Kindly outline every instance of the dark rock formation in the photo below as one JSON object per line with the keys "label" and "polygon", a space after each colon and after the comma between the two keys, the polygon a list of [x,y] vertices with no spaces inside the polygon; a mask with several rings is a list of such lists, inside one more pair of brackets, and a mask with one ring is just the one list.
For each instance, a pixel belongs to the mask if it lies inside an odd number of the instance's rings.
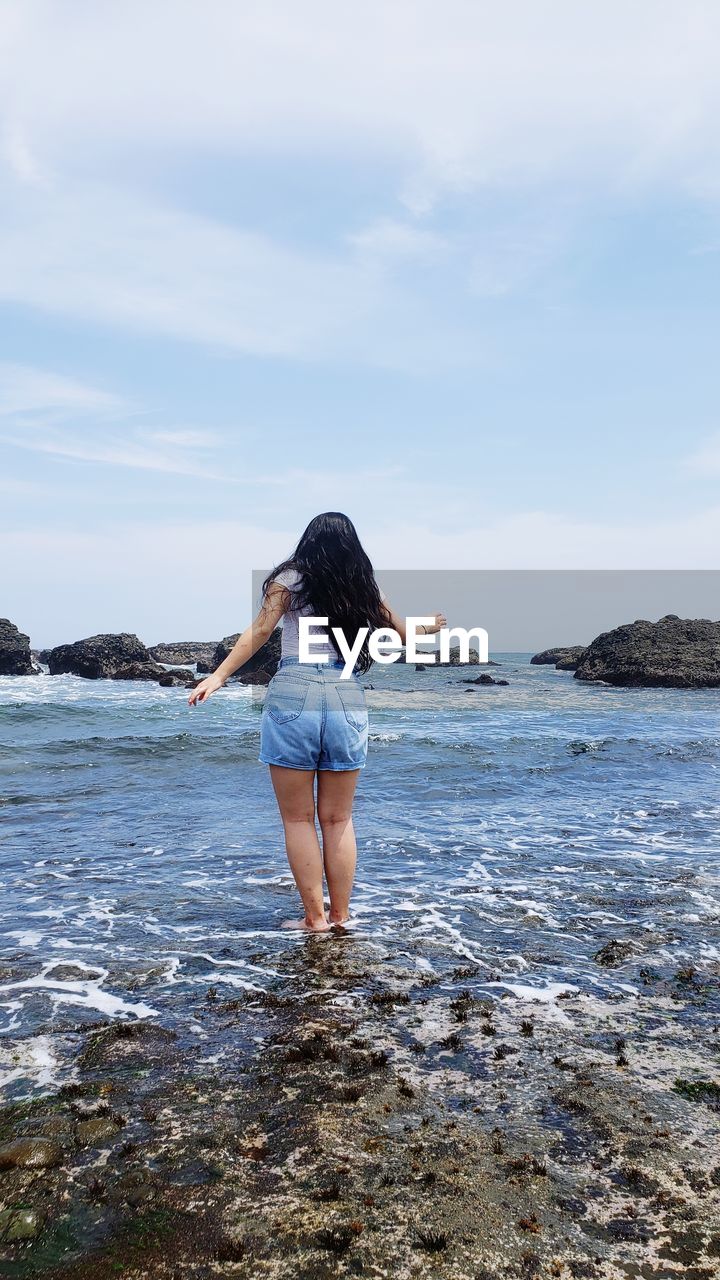
{"label": "dark rock formation", "polygon": [[[448,663],[440,663],[439,656],[439,650],[436,656],[436,665],[443,666],[450,665],[454,666],[461,665],[479,665],[479,654],[477,650],[471,647],[469,650],[469,663],[461,662],[459,645],[450,648]],[[498,665],[497,663],[490,663],[482,665]]]}
{"label": "dark rock formation", "polygon": [[152,681],[163,687],[193,687],[196,682],[195,674],[188,669],[181,668],[168,671],[158,663],[151,662],[147,663],[137,662],[120,668],[112,674],[111,678],[115,680],[141,680]]}
{"label": "dark rock formation", "polygon": [[169,664],[191,664],[203,662],[205,670],[209,670],[217,647],[217,641],[210,642],[174,642],[162,643],[149,647],[148,652],[151,658],[158,662]]}
{"label": "dark rock formation", "polygon": [[136,635],[129,633],[96,635],[70,644],[57,646],[50,651],[48,658],[50,675],[68,673],[92,679],[112,677],[116,671],[133,663],[149,664],[151,660],[145,646]]}
{"label": "dark rock formation", "polygon": [[568,649],[563,657],[559,658],[555,665],[557,670],[568,671],[575,671],[585,652],[585,646],[573,646]]}
{"label": "dark rock formation", "polygon": [[164,668],[155,662],[134,662],[125,665],[112,672],[110,678],[117,680],[145,680],[156,681],[166,673]]}
{"label": "dark rock formation", "polygon": [[585,651],[585,646],[576,646],[551,648],[534,655],[531,659],[531,664],[538,665],[552,665],[561,670],[574,670],[581,656]]}
{"label": "dark rock formation", "polygon": [[465,684],[484,685],[507,686],[509,682],[503,679],[497,680],[487,674],[484,673],[479,676],[474,678],[464,678],[459,682]]}
{"label": "dark rock formation", "polygon": [[[281,629],[277,627],[268,640],[238,672],[231,679],[244,684],[266,685],[276,672],[281,654]],[[237,641],[241,632],[223,638],[216,647],[213,657],[212,670],[216,670],[229,654]]]}
{"label": "dark rock formation", "polygon": [[[471,647],[469,651],[469,663],[460,662],[460,651],[459,646],[453,646],[450,650],[449,663],[440,663],[440,654],[439,646],[434,649],[430,649],[426,651],[420,650],[423,660],[423,664],[439,667],[453,666],[479,665],[486,666],[497,666],[502,665],[492,660],[480,664],[478,651]],[[408,658],[404,649],[397,660],[398,665],[408,664]],[[432,660],[434,655],[434,663]]]}
{"label": "dark rock formation", "polygon": [[720,687],[720,622],[703,619],[681,619],[675,615],[667,615],[656,622],[639,620],[599,635],[585,650],[575,672],[575,678],[584,681],[602,681],[616,686],[686,688]]}
{"label": "dark rock formation", "polygon": [[42,663],[47,665],[50,649],[31,649],[30,651],[33,659],[36,663]]}
{"label": "dark rock formation", "polygon": [[28,636],[20,632],[16,625],[5,618],[0,618],[0,675],[25,675],[37,673],[37,669],[32,663]]}
{"label": "dark rock formation", "polygon": [[197,681],[195,676],[188,668],[181,668],[170,671],[164,671],[157,681],[158,685],[162,687],[178,687],[180,686],[190,688],[195,687]]}

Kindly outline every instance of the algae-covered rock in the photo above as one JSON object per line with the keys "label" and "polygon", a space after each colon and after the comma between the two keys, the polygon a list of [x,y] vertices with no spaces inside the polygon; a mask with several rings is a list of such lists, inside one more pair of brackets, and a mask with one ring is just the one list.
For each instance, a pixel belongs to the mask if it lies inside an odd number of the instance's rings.
{"label": "algae-covered rock", "polygon": [[24,1208],[8,1208],[0,1212],[0,1241],[7,1243],[17,1242],[32,1239],[38,1234],[42,1224],[40,1215],[35,1210]]}
{"label": "algae-covered rock", "polygon": [[120,1126],[111,1116],[98,1116],[78,1123],[76,1131],[79,1144],[83,1146],[97,1145],[105,1140],[114,1138],[117,1134]]}
{"label": "algae-covered rock", "polygon": [[42,1136],[29,1136],[20,1138],[0,1145],[0,1169],[8,1169],[18,1167],[39,1168],[57,1166],[62,1161],[62,1148],[56,1141]]}

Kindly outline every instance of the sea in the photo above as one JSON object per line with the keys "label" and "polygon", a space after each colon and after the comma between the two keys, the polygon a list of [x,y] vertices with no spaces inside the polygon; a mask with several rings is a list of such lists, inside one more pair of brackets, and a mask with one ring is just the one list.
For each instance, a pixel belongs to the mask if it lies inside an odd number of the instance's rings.
{"label": "sea", "polygon": [[[622,689],[579,682],[570,673],[530,664],[530,654],[496,652],[491,674],[507,686],[469,684],[475,669],[375,665],[364,678],[370,717],[370,745],[356,800],[358,863],[351,930],[312,939],[281,927],[299,911],[267,768],[257,762],[262,691],[234,683],[192,709],[185,688],[51,675],[0,678],[0,1086],[11,1099],[49,1092],[72,1070],[69,1044],[79,1029],[113,1020],[152,1019],[202,1039],[201,1001],[278,988],[289,951],[296,961],[343,942],[392,971],[417,974],[439,984],[457,972],[474,995],[541,1006],[573,992],[601,1002],[641,995],[648,982],[717,971],[720,958],[720,693],[715,690]],[[355,984],[344,982],[343,999],[363,997],[362,965]]]}

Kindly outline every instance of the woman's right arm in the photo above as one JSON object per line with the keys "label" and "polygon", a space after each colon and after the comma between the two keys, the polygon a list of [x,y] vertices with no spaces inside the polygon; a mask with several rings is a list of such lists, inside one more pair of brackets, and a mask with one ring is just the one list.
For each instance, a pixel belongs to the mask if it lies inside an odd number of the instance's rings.
{"label": "woman's right arm", "polygon": [[[400,636],[403,645],[406,645],[406,619],[396,614],[387,600],[383,600],[381,606],[387,617],[389,627],[392,627]],[[432,624],[423,625],[425,634],[432,634],[436,633],[447,624],[447,620],[443,614],[436,613]]]}
{"label": "woman's right arm", "polygon": [[191,691],[188,700],[190,707],[206,700],[215,692],[224,685],[229,677],[252,657],[268,640],[290,603],[290,594],[282,584],[272,583],[269,587],[260,610],[251,624],[239,637],[232,650],[216,670]]}

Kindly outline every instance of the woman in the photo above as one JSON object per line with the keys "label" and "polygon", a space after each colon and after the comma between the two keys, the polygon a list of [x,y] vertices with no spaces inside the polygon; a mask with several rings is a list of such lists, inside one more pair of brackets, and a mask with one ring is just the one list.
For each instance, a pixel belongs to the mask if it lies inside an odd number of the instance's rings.
{"label": "woman", "polygon": [[[356,861],[352,806],[359,773],[367,759],[368,724],[364,690],[355,673],[347,679],[340,678],[345,663],[332,628],[341,628],[348,646],[354,643],[360,629],[394,628],[405,644],[405,620],[396,615],[375,582],[373,568],[347,515],[329,511],[312,519],[290,558],[279,565],[264,579],[262,607],[251,625],[242,633],[226,660],[189,695],[190,706],[206,700],[266,642],[283,616],[281,662],[267,689],[262,715],[260,761],[268,765],[283,824],[288,860],[305,909],[304,920],[290,926],[320,933],[347,922]],[[313,655],[319,657],[316,663],[299,662],[299,617],[328,617],[328,630],[313,628]],[[367,637],[357,657],[355,671],[366,672],[372,664]],[[317,773],[317,811],[322,837],[322,849],[316,832],[314,782]],[[323,898],[323,869],[331,902],[327,917]],[[440,614],[426,632],[436,633],[446,622]]]}

